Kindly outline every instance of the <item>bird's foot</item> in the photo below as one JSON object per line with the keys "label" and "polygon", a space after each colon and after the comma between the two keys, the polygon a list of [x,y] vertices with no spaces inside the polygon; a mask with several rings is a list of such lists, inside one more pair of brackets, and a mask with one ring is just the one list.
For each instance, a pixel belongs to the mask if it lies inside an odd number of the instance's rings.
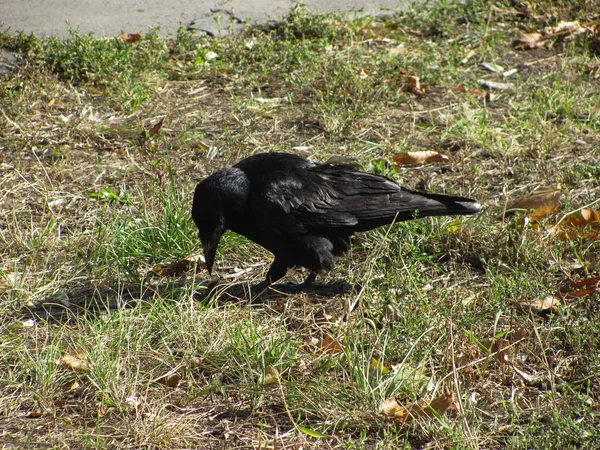
{"label": "bird's foot", "polygon": [[264,292],[268,290],[272,283],[268,279],[261,282],[259,283],[254,286],[250,286],[249,293],[248,291],[250,301],[252,301],[259,298]]}
{"label": "bird's foot", "polygon": [[317,274],[316,272],[311,272],[304,282],[298,284],[290,285],[286,285],[285,291],[289,293],[299,293],[311,288],[314,284]]}

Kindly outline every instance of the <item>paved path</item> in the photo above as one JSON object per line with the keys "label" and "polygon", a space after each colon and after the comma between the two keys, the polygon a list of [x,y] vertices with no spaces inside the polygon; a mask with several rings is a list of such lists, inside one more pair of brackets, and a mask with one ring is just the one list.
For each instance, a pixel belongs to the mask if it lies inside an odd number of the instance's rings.
{"label": "paved path", "polygon": [[[5,30],[65,37],[68,33],[67,21],[71,26],[83,33],[92,32],[98,36],[108,36],[118,34],[124,31],[129,33],[146,32],[150,28],[160,26],[163,35],[175,34],[180,25],[208,32],[214,35],[228,33],[228,23],[249,19],[251,23],[261,23],[282,18],[293,6],[292,0],[145,0],[141,1],[123,0],[0,0],[0,26]],[[376,14],[382,12],[407,8],[411,0],[306,0],[302,2],[312,11],[326,12],[332,11]],[[242,27],[237,22],[235,28]],[[216,23],[219,16],[221,24]]]}

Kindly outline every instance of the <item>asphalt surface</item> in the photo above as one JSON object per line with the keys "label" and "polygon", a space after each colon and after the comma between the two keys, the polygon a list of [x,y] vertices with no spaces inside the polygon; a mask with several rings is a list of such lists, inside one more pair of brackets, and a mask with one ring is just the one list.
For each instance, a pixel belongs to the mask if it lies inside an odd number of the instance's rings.
{"label": "asphalt surface", "polygon": [[[94,33],[97,37],[117,35],[123,32],[134,33],[146,33],[150,28],[160,27],[160,33],[166,36],[174,34],[181,26],[216,36],[222,35],[241,28],[247,20],[251,24],[258,24],[280,19],[288,13],[295,3],[290,0],[148,0],[141,1],[115,0],[0,0],[0,28],[12,32],[21,32],[67,37],[70,26],[82,33]],[[303,2],[311,12],[329,12],[333,11],[352,14],[373,14],[388,13],[409,7],[411,0],[307,0]]]}

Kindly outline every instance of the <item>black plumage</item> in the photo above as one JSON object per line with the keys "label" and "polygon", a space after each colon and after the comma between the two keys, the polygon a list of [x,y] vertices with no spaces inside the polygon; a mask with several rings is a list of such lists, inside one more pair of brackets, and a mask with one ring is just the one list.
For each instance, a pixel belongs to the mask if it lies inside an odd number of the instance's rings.
{"label": "black plumage", "polygon": [[217,247],[223,233],[229,229],[248,238],[272,252],[275,258],[261,287],[265,287],[282,278],[291,266],[304,266],[312,272],[303,285],[310,284],[318,274],[334,268],[334,256],[347,250],[350,244],[350,238],[354,233],[368,230],[397,221],[410,220],[417,217],[476,214],[481,208],[475,201],[467,198],[417,192],[402,188],[388,178],[359,171],[347,164],[319,164],[296,155],[283,153],[263,153],[246,158],[232,167],[218,171],[199,183],[195,190],[192,213],[203,247],[207,268],[211,272]]}

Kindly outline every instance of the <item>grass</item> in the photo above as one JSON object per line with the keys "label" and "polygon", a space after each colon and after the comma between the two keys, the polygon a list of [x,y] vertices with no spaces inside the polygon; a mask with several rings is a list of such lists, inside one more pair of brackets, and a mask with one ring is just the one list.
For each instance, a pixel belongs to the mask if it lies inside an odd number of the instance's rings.
{"label": "grass", "polygon": [[[552,224],[579,208],[597,209],[600,195],[600,139],[597,36],[599,2],[550,2],[440,2],[387,18],[310,15],[298,7],[281,23],[247,28],[242,34],[216,39],[200,38],[183,30],[166,40],[153,31],[134,43],[73,33],[65,41],[1,33],[0,44],[26,56],[23,65],[0,79],[0,432],[2,448],[427,448],[597,448],[600,444],[600,342],[597,289],[539,311],[526,306],[574,282],[600,276],[599,243],[589,229],[577,229],[564,239],[547,231]],[[407,187],[474,197],[486,207],[477,217],[423,219],[363,233],[318,290],[295,294],[274,290],[262,304],[236,295],[265,276],[271,257],[265,250],[230,232],[225,236],[217,256],[218,292],[206,297],[207,288],[215,285],[201,265],[186,264],[168,273],[169,264],[191,258],[201,249],[189,212],[194,185],[204,176],[262,150],[294,152],[324,161],[335,154],[356,159],[367,170],[391,177]],[[541,186],[560,186],[560,209],[538,221],[523,221],[524,215],[501,220],[507,204]],[[400,405],[429,402],[450,389],[455,399],[449,411],[398,424],[380,412],[381,401],[395,397]],[[579,36],[561,35],[530,51],[513,46],[520,32],[531,33],[574,19],[589,28]],[[449,156],[447,163],[398,167],[395,153],[433,149]],[[484,100],[479,80],[514,84]],[[508,78],[484,69],[481,62],[518,70]],[[408,90],[406,76],[417,76],[426,91],[422,96]],[[300,281],[304,274],[291,270],[286,281]]]}

